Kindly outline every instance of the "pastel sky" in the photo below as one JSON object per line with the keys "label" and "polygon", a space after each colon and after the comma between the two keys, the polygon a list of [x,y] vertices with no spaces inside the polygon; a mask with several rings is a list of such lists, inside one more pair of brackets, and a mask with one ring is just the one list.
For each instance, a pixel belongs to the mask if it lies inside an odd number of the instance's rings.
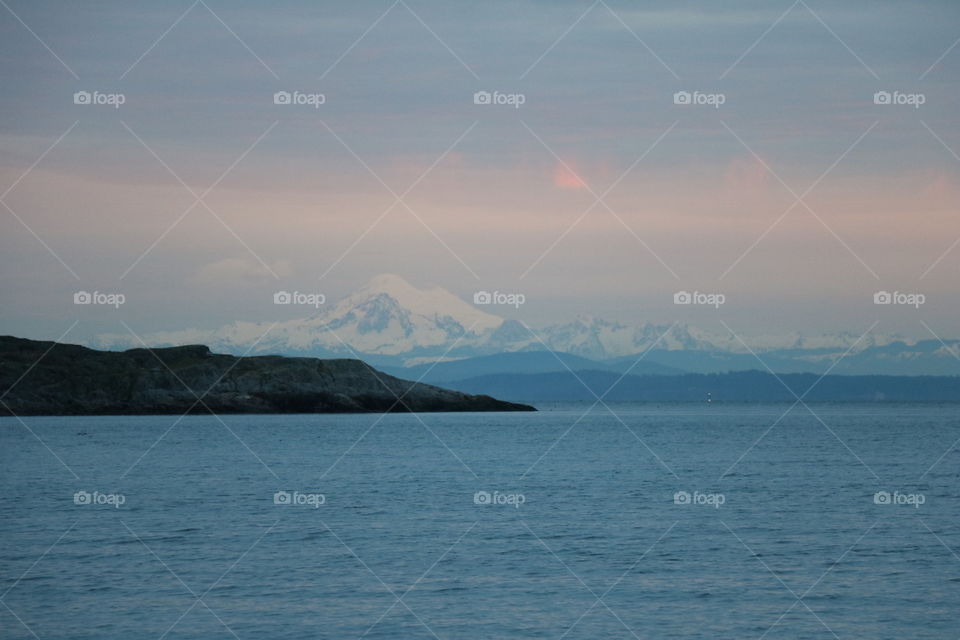
{"label": "pastel sky", "polygon": [[[524,292],[528,302],[517,314],[533,325],[589,314],[630,322],[685,322],[712,328],[720,319],[745,333],[864,331],[879,319],[878,330],[918,337],[959,336],[960,226],[960,2],[857,0],[623,2],[619,1],[359,2],[61,2],[6,0],[0,13],[0,231],[0,333],[55,340],[78,318],[73,340],[120,330],[117,313],[72,305],[77,289],[125,293],[124,321],[144,332],[276,318],[269,294],[278,289],[324,292],[330,300],[347,295],[377,273],[397,273],[417,286],[440,285],[468,299],[478,289]],[[671,296],[678,290],[725,293],[723,310],[677,308]],[[874,306],[878,290],[924,293],[922,309]],[[124,95],[122,106],[74,104],[74,92]],[[323,105],[273,103],[277,91],[324,95]],[[674,104],[677,91],[698,98],[723,104]],[[488,91],[508,104],[474,104],[477,91]],[[874,104],[877,91],[911,102],[924,104]]]}

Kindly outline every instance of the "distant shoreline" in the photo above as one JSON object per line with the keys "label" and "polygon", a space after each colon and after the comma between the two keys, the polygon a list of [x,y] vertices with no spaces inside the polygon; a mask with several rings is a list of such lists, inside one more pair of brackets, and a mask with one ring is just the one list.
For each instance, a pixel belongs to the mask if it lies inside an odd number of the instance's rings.
{"label": "distant shoreline", "polygon": [[960,376],[821,375],[810,373],[775,374],[757,370],[714,374],[646,375],[625,375],[608,371],[567,371],[526,374],[496,374],[444,382],[445,386],[464,392],[490,394],[513,401],[542,403],[571,402],[591,403],[602,397],[606,403],[688,403],[701,405],[795,403],[801,398],[804,403],[873,404],[960,404]]}

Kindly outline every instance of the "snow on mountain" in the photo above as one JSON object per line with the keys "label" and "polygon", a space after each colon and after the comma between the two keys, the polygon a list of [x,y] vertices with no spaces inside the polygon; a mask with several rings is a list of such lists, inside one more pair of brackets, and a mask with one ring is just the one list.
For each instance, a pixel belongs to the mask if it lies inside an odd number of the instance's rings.
{"label": "snow on mountain", "polygon": [[[445,348],[458,339],[473,341],[481,334],[497,329],[503,322],[502,318],[485,312],[439,287],[427,290],[418,290],[397,275],[382,275],[375,278],[357,292],[338,303],[332,310],[309,321],[298,324],[294,321],[284,326],[284,332],[297,334],[305,341],[320,338],[321,345],[337,347],[341,340],[359,352],[396,355],[427,348]],[[331,330],[336,337],[329,335]]]}
{"label": "snow on mountain", "polygon": [[[336,353],[349,354],[351,350],[364,354],[399,355],[426,349],[443,350],[459,339],[465,344],[474,344],[504,323],[503,319],[483,311],[440,287],[420,291],[398,276],[386,274],[375,277],[359,290],[335,305],[312,316],[279,322],[264,336],[271,323],[236,322],[214,330],[191,329],[180,331],[155,333],[142,337],[149,346],[163,346],[191,343],[201,343],[232,352],[244,351],[260,339],[253,352],[292,353]],[[98,337],[98,347],[125,347],[140,346],[139,341],[127,334],[107,334]]]}
{"label": "snow on mountain", "polygon": [[630,325],[605,320],[591,316],[579,316],[573,322],[550,326],[538,331],[541,338],[552,350],[570,353],[584,357],[600,360],[639,353],[655,345],[660,349],[712,349],[713,345],[707,336],[682,324],[660,326],[652,324]]}
{"label": "snow on mountain", "polygon": [[[547,348],[598,360],[634,355],[649,350],[750,353],[736,337],[727,333],[713,334],[688,325],[626,324],[583,315],[572,321],[535,329],[535,336],[523,323],[493,315],[441,288],[418,289],[399,276],[386,274],[377,276],[353,294],[311,316],[280,321],[267,333],[271,323],[236,322],[213,330],[191,329],[150,334],[142,337],[150,347],[203,343],[223,352],[244,353],[255,343],[252,353],[277,353],[293,355],[351,355],[351,351],[366,356],[396,356],[408,363],[421,363],[442,357],[455,358]],[[870,334],[858,342],[859,334],[840,333],[810,337],[796,334],[742,338],[757,352],[792,350],[803,351],[793,357],[815,359],[838,351],[842,353],[856,343],[854,351],[906,341],[898,337]],[[140,346],[138,339],[126,334],[100,335],[93,346],[101,348],[126,348]]]}

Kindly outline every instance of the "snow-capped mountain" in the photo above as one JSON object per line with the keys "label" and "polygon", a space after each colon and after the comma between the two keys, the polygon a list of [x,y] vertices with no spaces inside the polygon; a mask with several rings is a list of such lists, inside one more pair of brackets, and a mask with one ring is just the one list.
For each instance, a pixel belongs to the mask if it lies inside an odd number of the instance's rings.
{"label": "snow-capped mountain", "polygon": [[714,349],[720,337],[711,335],[680,323],[673,325],[657,325],[653,324],[627,325],[590,316],[579,316],[573,322],[546,327],[539,332],[545,342],[552,350],[570,353],[584,357],[601,360],[640,353],[652,347],[666,350],[689,349]]}
{"label": "snow-capped mountain", "polygon": [[[958,347],[912,342],[893,335],[870,334],[864,337],[847,333],[820,335],[742,336],[751,349],[747,349],[735,335],[710,333],[682,323],[663,325],[646,323],[626,324],[583,315],[569,322],[531,329],[516,320],[505,320],[441,288],[419,290],[398,275],[379,275],[353,294],[309,316],[272,323],[235,322],[212,330],[193,329],[149,334],[142,337],[150,347],[202,343],[216,350],[239,354],[247,352],[328,357],[358,355],[375,362],[411,366],[441,359],[460,359],[486,355],[549,349],[599,361],[627,358],[651,350],[651,358],[666,365],[692,371],[758,366],[750,350],[768,355],[782,370],[816,370],[826,367],[850,348],[848,359],[859,354],[867,354],[880,373],[888,363],[894,371],[901,365],[924,371],[920,363],[934,357],[939,364],[953,359]],[[140,346],[139,341],[126,334],[100,335],[93,345],[100,348],[127,348]]]}
{"label": "snow-capped mountain", "polygon": [[[504,319],[483,311],[442,288],[419,290],[397,275],[385,274],[374,278],[358,291],[331,307],[309,317],[281,321],[270,330],[271,323],[236,322],[213,330],[190,329],[181,331],[155,333],[142,337],[149,346],[167,346],[192,343],[200,343],[231,352],[244,351],[256,343],[253,353],[269,352],[291,355],[348,355],[352,352],[365,355],[399,356],[426,352],[441,354],[453,344],[476,346],[503,324]],[[140,346],[130,335],[109,334],[100,336],[96,347]]]}
{"label": "snow-capped mountain", "polygon": [[303,350],[317,345],[332,348],[342,346],[341,341],[360,353],[399,355],[425,349],[445,349],[459,340],[474,343],[503,324],[503,319],[483,311],[441,288],[419,290],[398,276],[386,274],[376,277],[354,294],[339,302],[328,312],[304,322],[291,321],[282,325],[280,335],[285,335]]}

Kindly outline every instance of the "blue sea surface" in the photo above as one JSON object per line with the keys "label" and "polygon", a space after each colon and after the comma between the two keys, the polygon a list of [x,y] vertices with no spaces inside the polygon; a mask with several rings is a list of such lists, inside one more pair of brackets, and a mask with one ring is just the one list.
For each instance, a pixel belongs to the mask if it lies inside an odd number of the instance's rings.
{"label": "blue sea surface", "polygon": [[76,639],[183,638],[548,638],[955,638],[960,628],[960,451],[960,416],[955,406],[615,405],[610,407],[554,406],[538,413],[379,415],[44,417],[0,420],[0,638]]}

